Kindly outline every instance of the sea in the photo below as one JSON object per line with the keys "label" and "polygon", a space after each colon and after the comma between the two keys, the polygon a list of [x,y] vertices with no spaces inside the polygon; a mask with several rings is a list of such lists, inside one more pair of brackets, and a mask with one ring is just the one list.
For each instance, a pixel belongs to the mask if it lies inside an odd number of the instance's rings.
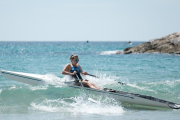
{"label": "sea", "polygon": [[[87,97],[83,89],[76,89],[68,87],[63,81],[68,77],[62,74],[62,70],[66,64],[70,63],[69,56],[75,54],[79,56],[79,63],[84,71],[90,74],[97,76],[98,78],[86,75],[81,77],[87,79],[101,88],[107,88],[139,94],[151,96],[180,104],[180,56],[178,55],[153,53],[149,54],[148,53],[142,54],[116,54],[117,51],[121,51],[126,48],[135,46],[144,42],[132,42],[132,44],[127,44],[127,42],[110,41],[108,42],[99,41],[95,42],[91,41],[71,42],[72,41],[64,42],[51,41],[41,42],[34,42],[22,41],[24,42],[0,41],[0,69],[11,71],[28,73],[44,75],[48,78],[45,85],[33,86],[8,79],[0,75],[0,120],[113,120],[180,120],[180,110],[154,108],[122,103],[114,98],[108,97],[102,97],[88,93],[91,98],[97,101],[97,103],[93,103],[87,100]],[[119,82],[125,83],[124,85],[117,83]]]}

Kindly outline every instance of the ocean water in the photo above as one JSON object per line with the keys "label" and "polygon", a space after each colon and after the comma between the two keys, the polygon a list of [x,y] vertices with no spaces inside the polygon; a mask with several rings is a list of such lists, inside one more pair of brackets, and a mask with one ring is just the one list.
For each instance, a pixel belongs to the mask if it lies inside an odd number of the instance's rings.
{"label": "ocean water", "polygon": [[[34,86],[28,85],[7,79],[0,75],[0,120],[61,120],[59,119],[67,120],[71,119],[78,120],[87,120],[100,119],[107,120],[111,119],[134,120],[157,120],[161,119],[166,120],[180,120],[180,110],[144,108],[129,104],[125,105],[120,102],[115,100],[112,98],[103,98],[90,94],[91,97],[99,102],[96,104],[87,101],[86,96],[82,90],[75,90],[60,82],[67,78],[61,74],[63,67],[68,63],[70,63],[69,57],[71,54],[75,54],[79,55],[79,63],[84,71],[100,77],[99,79],[88,76],[82,76],[85,78],[90,80],[98,86],[102,88],[106,87],[129,92],[148,95],[163,99],[177,103],[180,103],[180,56],[176,55],[160,54],[156,53],[152,54],[141,54],[115,55],[116,51],[121,50],[127,47],[131,47],[139,44],[143,42],[135,42],[131,45],[127,44],[124,42],[88,42],[90,43],[82,42],[0,42],[0,68],[5,70],[29,73],[45,75],[49,78],[46,85],[42,86]],[[128,84],[126,85],[120,85],[115,81],[119,81]]]}

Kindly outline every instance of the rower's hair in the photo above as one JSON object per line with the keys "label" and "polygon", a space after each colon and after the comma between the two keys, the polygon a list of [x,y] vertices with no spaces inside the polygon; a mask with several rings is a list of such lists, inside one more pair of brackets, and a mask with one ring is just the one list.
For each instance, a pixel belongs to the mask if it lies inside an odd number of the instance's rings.
{"label": "rower's hair", "polygon": [[71,55],[69,59],[71,60],[76,58],[74,57],[78,57],[78,55]]}

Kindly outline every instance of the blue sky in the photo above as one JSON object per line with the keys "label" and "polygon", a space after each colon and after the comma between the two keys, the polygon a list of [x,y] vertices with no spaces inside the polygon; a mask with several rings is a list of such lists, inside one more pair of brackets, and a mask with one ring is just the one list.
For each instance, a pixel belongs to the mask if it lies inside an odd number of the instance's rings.
{"label": "blue sky", "polygon": [[87,41],[85,40],[94,41],[147,41],[151,39],[158,38],[166,35],[172,33],[180,31],[180,17],[179,13],[180,9],[180,0],[0,0],[0,41]]}

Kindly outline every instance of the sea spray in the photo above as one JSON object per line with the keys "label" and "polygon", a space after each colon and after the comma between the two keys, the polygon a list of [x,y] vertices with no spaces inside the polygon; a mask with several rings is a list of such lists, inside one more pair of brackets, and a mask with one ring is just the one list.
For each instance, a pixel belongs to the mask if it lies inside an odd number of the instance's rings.
{"label": "sea spray", "polygon": [[79,96],[77,97],[73,97],[69,98],[61,99],[52,100],[48,99],[41,101],[41,103],[31,103],[31,107],[28,109],[33,110],[35,110],[40,112],[44,111],[45,112],[65,112],[75,114],[100,114],[104,115],[109,114],[117,114],[119,115],[124,113],[125,112],[118,102],[113,99],[109,98],[107,98],[103,100],[99,100],[97,104],[95,103],[93,103],[85,99],[84,98],[84,97]]}

